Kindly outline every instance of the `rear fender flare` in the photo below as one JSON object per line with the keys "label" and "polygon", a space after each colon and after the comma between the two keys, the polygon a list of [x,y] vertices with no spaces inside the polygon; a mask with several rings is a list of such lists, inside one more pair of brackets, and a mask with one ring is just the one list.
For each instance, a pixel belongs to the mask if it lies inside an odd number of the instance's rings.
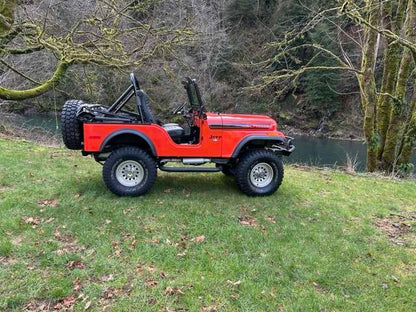
{"label": "rear fender flare", "polygon": [[256,135],[251,135],[242,139],[237,145],[232,154],[231,158],[237,158],[240,153],[244,147],[245,146],[251,142],[256,141],[267,141],[271,143],[273,142],[280,143],[284,143],[285,139],[281,136],[276,136]]}
{"label": "rear fender flare", "polygon": [[129,134],[134,135],[145,141],[147,145],[148,145],[151,152],[152,156],[157,156],[156,150],[152,142],[147,135],[139,131],[130,129],[121,129],[112,133],[106,137],[100,146],[100,152],[102,152],[103,151],[105,147],[110,141],[111,140],[120,135]]}

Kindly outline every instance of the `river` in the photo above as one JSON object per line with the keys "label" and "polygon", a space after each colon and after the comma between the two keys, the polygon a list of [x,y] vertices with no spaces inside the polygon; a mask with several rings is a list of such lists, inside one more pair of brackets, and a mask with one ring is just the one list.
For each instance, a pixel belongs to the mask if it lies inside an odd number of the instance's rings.
{"label": "river", "polygon": [[[286,163],[297,163],[322,167],[345,166],[347,161],[347,153],[352,159],[356,159],[357,166],[356,171],[364,171],[366,162],[366,146],[363,142],[357,141],[322,138],[308,136],[295,136],[294,144],[296,145],[296,149],[290,157],[284,157]],[[55,134],[60,134],[60,128],[59,119],[54,116],[37,114],[35,115],[29,115],[19,119],[22,126],[27,128],[38,127],[49,131]],[[415,152],[412,161],[416,168],[416,152]]]}

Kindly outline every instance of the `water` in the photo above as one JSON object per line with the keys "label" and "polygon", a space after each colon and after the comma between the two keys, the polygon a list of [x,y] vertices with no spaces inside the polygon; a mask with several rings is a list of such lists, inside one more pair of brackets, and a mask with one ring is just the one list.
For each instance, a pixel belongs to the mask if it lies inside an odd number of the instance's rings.
{"label": "water", "polygon": [[[296,145],[296,149],[290,157],[284,157],[286,163],[298,163],[316,166],[346,166],[347,160],[347,154],[353,159],[357,158],[357,165],[356,170],[361,171],[365,171],[366,159],[366,145],[359,141],[343,140],[319,138],[308,136],[295,136],[294,144]],[[60,118],[56,119],[54,115],[41,115],[37,114],[35,115],[24,116],[20,120],[21,125],[28,128],[37,127],[47,130],[52,133],[60,135]],[[411,162],[416,165],[416,152]]]}
{"label": "water", "polygon": [[357,141],[332,139],[311,137],[312,136],[295,136],[294,142],[296,149],[291,156],[285,159],[286,162],[291,163],[298,163],[316,166],[332,166],[336,165],[341,166],[345,166],[347,162],[347,154],[353,159],[357,158],[357,170],[364,171],[366,164],[366,146],[363,142]]}
{"label": "water", "polygon": [[45,114],[31,114],[29,115],[20,116],[17,120],[21,127],[26,128],[40,128],[54,134],[61,134],[60,116],[49,115]]}

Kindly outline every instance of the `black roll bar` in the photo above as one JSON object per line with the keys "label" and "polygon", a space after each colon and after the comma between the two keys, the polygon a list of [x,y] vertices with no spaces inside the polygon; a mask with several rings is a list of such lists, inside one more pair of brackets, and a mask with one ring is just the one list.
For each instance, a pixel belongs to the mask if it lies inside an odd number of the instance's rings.
{"label": "black roll bar", "polygon": [[108,108],[107,112],[109,113],[113,113],[115,114],[120,111],[125,104],[134,96],[135,96],[136,105],[137,105],[140,117],[142,123],[144,123],[144,120],[142,110],[142,104],[140,98],[138,94],[140,90],[140,87],[138,82],[133,72],[130,75],[130,85],[116,101]]}

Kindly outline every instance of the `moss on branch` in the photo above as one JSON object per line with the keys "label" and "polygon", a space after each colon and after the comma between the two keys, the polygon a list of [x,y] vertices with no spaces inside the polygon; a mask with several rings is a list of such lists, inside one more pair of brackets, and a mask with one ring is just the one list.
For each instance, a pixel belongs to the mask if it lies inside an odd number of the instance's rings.
{"label": "moss on branch", "polygon": [[59,61],[53,74],[51,78],[45,81],[38,86],[28,89],[24,90],[20,90],[10,89],[4,87],[0,87],[0,98],[7,100],[21,100],[36,97],[48,91],[53,87],[57,85],[60,80],[67,70],[70,64],[63,61]]}

